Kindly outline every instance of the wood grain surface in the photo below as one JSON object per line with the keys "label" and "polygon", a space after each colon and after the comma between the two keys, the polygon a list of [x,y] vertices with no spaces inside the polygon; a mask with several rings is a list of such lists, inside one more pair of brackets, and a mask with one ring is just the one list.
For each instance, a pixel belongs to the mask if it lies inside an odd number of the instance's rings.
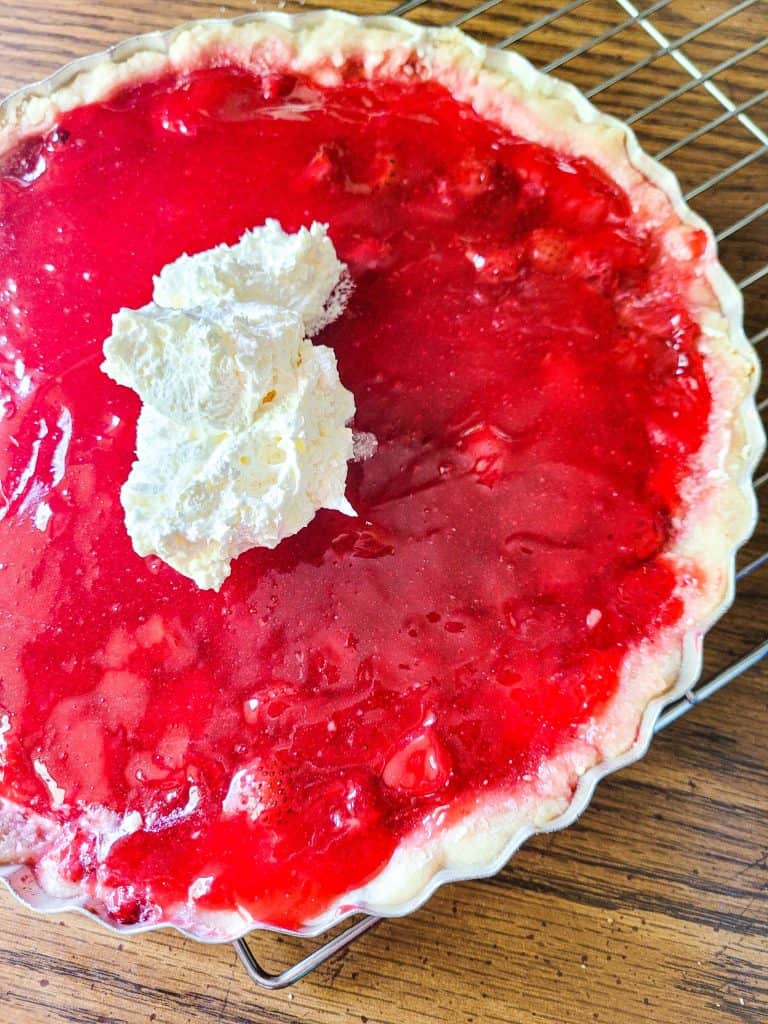
{"label": "wood grain surface", "polygon": [[[768,752],[766,747],[768,672],[759,666],[661,735],[644,761],[603,783],[586,815],[569,830],[530,841],[496,879],[444,888],[422,910],[406,919],[384,922],[344,954],[288,991],[269,994],[250,986],[230,946],[200,946],[169,931],[126,939],[78,916],[37,917],[0,891],[0,1023],[52,1022],[282,1024],[510,1022],[703,1024],[768,1022]],[[243,0],[235,3],[67,0],[4,0],[0,5],[0,93],[42,76],[73,57],[102,48],[128,35],[201,17],[234,15],[268,6]],[[744,581],[738,603],[709,638],[706,673],[711,674],[768,634],[768,565]],[[587,0],[569,14],[515,44],[542,66],[627,19],[614,0]],[[732,119],[669,158],[686,188],[694,187],[756,150],[758,143],[747,127]],[[684,47],[703,74],[763,38],[768,31],[768,2],[746,2],[742,9]],[[768,200],[768,162],[763,156],[693,201],[719,231]],[[653,54],[658,46],[635,24],[570,62],[561,73],[586,89]],[[663,54],[595,98],[606,110],[627,116],[690,80],[671,56]],[[699,87],[640,120],[640,140],[654,153],[722,113],[723,107]],[[466,25],[483,42],[502,40],[557,8],[553,0],[519,3],[504,0]],[[764,216],[725,241],[722,258],[739,281],[768,261],[768,221]],[[672,0],[652,17],[657,28],[673,40],[729,10],[721,0]],[[763,49],[717,74],[718,87],[737,104],[767,86],[768,57]],[[266,934],[253,939],[254,952],[272,969],[298,959],[312,944]],[[768,324],[768,277],[747,288],[747,327],[752,335]],[[473,8],[470,0],[426,3],[408,17],[443,25]],[[741,556],[744,564],[768,547],[766,524]],[[391,7],[381,0],[349,1],[348,10],[383,13]],[[768,132],[768,102],[762,101],[748,111],[757,126]]]}

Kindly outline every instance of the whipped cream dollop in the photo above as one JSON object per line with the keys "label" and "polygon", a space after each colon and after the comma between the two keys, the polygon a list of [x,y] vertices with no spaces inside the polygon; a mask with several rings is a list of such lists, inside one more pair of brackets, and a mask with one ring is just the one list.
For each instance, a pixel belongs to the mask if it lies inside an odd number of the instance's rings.
{"label": "whipped cream dollop", "polygon": [[345,493],[348,460],[353,457],[353,435],[348,424],[355,411],[353,395],[342,386],[332,349],[311,343],[312,336],[343,311],[349,288],[345,265],[338,260],[325,225],[315,223],[290,235],[273,219],[246,233],[237,244],[219,246],[193,256],[183,255],[154,278],[153,302],[138,310],[123,309],[113,317],[111,335],[105,340],[102,370],[118,383],[134,389],[144,402],[137,423],[136,460],[120,493],[127,530],[139,556],[156,555],[202,588],[218,590],[229,574],[232,560],[256,545],[271,548],[306,525],[321,507],[355,515]]}

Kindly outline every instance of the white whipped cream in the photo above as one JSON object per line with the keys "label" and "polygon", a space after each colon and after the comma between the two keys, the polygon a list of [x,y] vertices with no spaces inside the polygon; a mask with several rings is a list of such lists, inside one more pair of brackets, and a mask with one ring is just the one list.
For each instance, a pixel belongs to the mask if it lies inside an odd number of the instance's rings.
{"label": "white whipped cream", "polygon": [[325,226],[316,223],[293,234],[285,234],[277,221],[268,220],[264,226],[247,232],[235,246],[222,245],[194,256],[183,255],[154,278],[153,302],[139,310],[123,309],[113,317],[112,334],[105,340],[102,370],[118,383],[133,388],[144,402],[137,425],[137,459],[121,492],[127,530],[139,556],[154,554],[205,589],[218,589],[230,573],[231,561],[253,546],[273,547],[305,526],[321,507],[355,515],[344,494],[348,461],[353,455],[352,431],[347,425],[355,410],[353,395],[340,384],[334,351],[308,339],[343,310],[348,288],[344,265],[337,258]]}

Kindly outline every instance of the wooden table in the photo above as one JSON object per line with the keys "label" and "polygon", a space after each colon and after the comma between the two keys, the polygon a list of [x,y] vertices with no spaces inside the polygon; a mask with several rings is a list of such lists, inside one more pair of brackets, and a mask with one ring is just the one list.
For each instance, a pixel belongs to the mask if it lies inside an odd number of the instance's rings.
{"label": "wooden table", "polygon": [[[446,887],[409,919],[385,922],[339,958],[288,991],[268,994],[249,985],[231,946],[199,946],[169,931],[125,939],[79,916],[37,917],[0,891],[0,1020],[13,1024],[48,1021],[176,1024],[180,1022],[295,1022],[413,1022],[497,1022],[706,1024],[768,1021],[768,781],[766,669],[755,669],[660,736],[646,760],[602,784],[589,811],[571,830],[531,841],[494,880]],[[219,5],[200,0],[97,2],[93,0],[5,0],[0,9],[0,92],[46,74],[63,62],[143,30],[165,27],[193,17],[233,15],[262,7],[246,0]],[[706,672],[713,672],[763,637],[768,619],[766,570],[748,579],[737,607],[710,638]],[[522,51],[542,64],[626,17],[612,0],[596,0],[519,44]],[[702,181],[754,147],[755,143],[735,122],[677,155],[672,164],[688,187]],[[762,0],[685,49],[705,70],[767,34],[768,4]],[[767,163],[758,160],[696,204],[720,229],[768,198]],[[640,136],[653,153],[723,110],[701,89],[644,120]],[[640,59],[654,47],[640,27],[624,31],[569,67],[568,77],[587,86]],[[626,115],[687,79],[669,56],[600,97],[603,107]],[[500,39],[556,7],[552,0],[522,3],[503,2],[470,24],[482,40]],[[766,219],[729,240],[722,253],[738,278],[768,260]],[[672,38],[726,9],[721,0],[676,0],[653,19]],[[757,54],[717,79],[737,103],[766,86],[766,56]],[[272,967],[291,962],[308,944],[264,934],[253,941],[256,952]],[[763,281],[748,291],[748,329],[754,333],[768,322],[768,292]],[[427,3],[417,16],[443,24],[473,4]],[[763,526],[742,560],[768,548],[768,530]],[[372,0],[349,8],[385,13],[388,4]],[[751,112],[765,130],[768,112],[764,102]]]}

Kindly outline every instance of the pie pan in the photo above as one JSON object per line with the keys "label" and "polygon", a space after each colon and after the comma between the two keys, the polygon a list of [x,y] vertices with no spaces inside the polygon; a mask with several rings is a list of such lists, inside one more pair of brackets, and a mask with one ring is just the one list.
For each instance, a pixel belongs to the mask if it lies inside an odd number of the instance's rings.
{"label": "pie pan", "polygon": [[[717,595],[708,595],[707,607],[660,662],[667,690],[649,698],[632,742],[597,763],[574,769],[574,785],[566,805],[543,803],[521,815],[519,806],[504,822],[485,809],[462,821],[447,844],[442,834],[437,845],[403,844],[383,872],[360,891],[346,894],[319,917],[292,932],[308,936],[316,935],[348,916],[360,912],[383,916],[402,916],[419,907],[442,883],[495,875],[528,836],[567,827],[584,811],[599,780],[642,757],[650,741],[656,720],[664,706],[692,688],[702,669],[702,637],[733,600],[736,551],[756,526],[756,506],[751,476],[764,447],[764,436],[754,399],[758,378],[757,361],[742,332],[742,300],[739,290],[713,258],[706,271],[726,321],[728,350],[743,364],[745,385],[730,433],[730,450],[722,455],[731,470],[727,506],[718,523],[724,529],[706,538],[720,572]],[[49,126],[51,108],[48,99],[76,81],[89,83],[94,99],[105,93],[105,85],[87,77],[92,72],[114,74],[109,89],[119,81],[121,70],[140,55],[155,55],[153,68],[160,67],[168,51],[201,37],[223,39],[240,26],[277,26],[294,32],[329,25],[336,31],[378,30],[397,34],[405,44],[417,49],[426,31],[401,19],[372,17],[363,19],[337,13],[313,12],[299,15],[255,14],[236,19],[199,22],[170,31],[131,38],[106,52],[74,61],[41,83],[17,91],[0,106],[0,152],[18,138]],[[575,88],[540,74],[518,54],[488,50],[463,37],[457,45],[486,67],[521,84],[527,92],[570,105],[575,117],[584,124],[598,126],[608,146],[619,145],[629,165],[669,197],[678,220],[705,232],[714,252],[712,232],[684,203],[675,176],[643,153],[630,129],[599,113]],[[282,930],[253,920],[212,919],[205,929],[186,927],[183,922],[119,925],[107,920],[97,906],[85,906],[85,900],[53,896],[42,888],[32,871],[24,864],[6,864],[0,871],[8,889],[34,910],[48,912],[78,910],[125,934],[170,926],[199,941],[231,941],[258,927]]]}

